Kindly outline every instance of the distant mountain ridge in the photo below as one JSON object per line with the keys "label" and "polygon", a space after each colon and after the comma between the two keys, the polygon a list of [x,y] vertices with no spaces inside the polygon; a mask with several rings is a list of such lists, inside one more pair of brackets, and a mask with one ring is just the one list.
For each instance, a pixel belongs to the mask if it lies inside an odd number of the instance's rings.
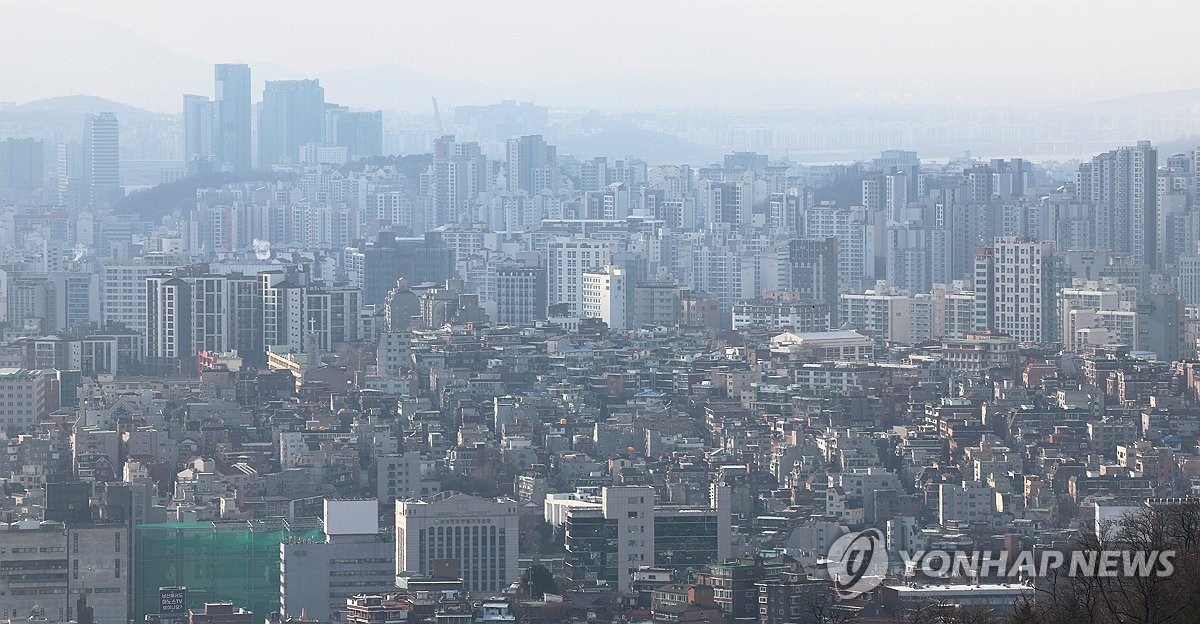
{"label": "distant mountain ridge", "polygon": [[1200,88],[1166,91],[1161,91],[1133,94],[1116,98],[1112,98],[1088,102],[1082,105],[1086,106],[1124,106],[1144,104],[1157,105],[1200,105]]}
{"label": "distant mountain ridge", "polygon": [[76,113],[81,114],[105,112],[115,112],[118,116],[131,114],[136,115],[154,115],[158,113],[106,98],[90,95],[71,95],[54,97],[30,101],[13,107],[3,112],[28,113]]}
{"label": "distant mountain ridge", "polygon": [[[213,63],[171,50],[127,29],[108,22],[63,13],[42,2],[15,2],[0,5],[0,58],[11,60],[0,65],[0,83],[7,87],[0,99],[35,104],[48,99],[53,106],[64,92],[92,95],[149,111],[177,114],[182,108],[182,94],[189,93],[212,96],[214,76]],[[326,90],[327,101],[360,108],[399,108],[417,111],[429,111],[430,96],[436,96],[448,105],[486,102],[501,98],[503,93],[479,83],[432,76],[398,64],[335,70],[318,74],[306,74],[272,63],[246,61],[252,67],[252,95],[255,102],[260,98],[264,80],[318,78]],[[30,64],[15,62],[11,59],[37,59],[36,70],[30,72]],[[134,101],[131,97],[135,85],[143,94]],[[71,106],[89,106],[84,102],[70,102]]]}
{"label": "distant mountain ridge", "polygon": [[[482,74],[471,80],[432,75],[398,63],[344,68],[310,75],[278,64],[241,59],[252,66],[254,100],[258,101],[264,79],[320,78],[328,101],[359,108],[386,108],[425,113],[430,110],[429,97],[436,96],[443,107],[465,104],[484,104],[504,99],[533,100],[550,106],[634,110],[687,107],[700,110],[721,106],[734,109],[756,102],[773,109],[800,105],[838,111],[858,101],[885,107],[893,106],[853,76],[823,77],[820,85],[802,80],[740,80],[735,76],[693,77],[660,72],[621,71],[602,78],[563,83],[540,86],[488,84],[489,77]],[[113,22],[65,13],[42,1],[18,1],[0,4],[0,59],[0,84],[6,86],[0,100],[21,102],[49,98],[67,93],[91,94],[147,110],[176,114],[182,109],[182,94],[213,94],[213,61],[229,62],[235,59],[201,59],[171,49]],[[1123,108],[1129,106],[1170,108],[1194,105],[1200,101],[1200,88],[1132,95],[1067,105],[1071,107]]]}

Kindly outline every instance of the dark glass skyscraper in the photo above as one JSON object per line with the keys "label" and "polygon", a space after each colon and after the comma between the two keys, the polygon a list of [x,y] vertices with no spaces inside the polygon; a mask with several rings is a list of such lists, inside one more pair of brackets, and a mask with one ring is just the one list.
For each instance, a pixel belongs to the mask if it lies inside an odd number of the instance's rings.
{"label": "dark glass skyscraper", "polygon": [[33,202],[40,201],[44,183],[45,146],[42,141],[31,139],[10,139],[0,141],[0,202],[11,202],[24,201]]}
{"label": "dark glass skyscraper", "polygon": [[116,114],[109,112],[103,112],[98,114],[90,114],[86,117],[84,140],[84,165],[89,203],[94,206],[112,205],[124,195],[119,183],[119,128]]}
{"label": "dark glass skyscraper", "polygon": [[544,189],[557,187],[552,175],[557,161],[555,147],[547,144],[539,134],[509,139],[507,143],[507,182],[509,191],[525,191],[531,195],[539,193]]}
{"label": "dark glass skyscraper", "polygon": [[324,142],[325,118],[324,91],[317,80],[289,80],[285,81],[266,81],[259,121],[259,146],[258,161],[261,167],[266,168],[275,164],[291,164],[298,161],[300,148],[309,143],[320,143]]}
{"label": "dark glass skyscraper", "polygon": [[361,258],[364,303],[379,304],[383,302],[388,293],[396,284],[398,278],[404,277],[411,286],[428,282],[442,284],[456,273],[454,251],[445,245],[438,232],[426,232],[423,238],[399,238],[392,232],[380,232],[375,243],[360,247],[357,251]]}
{"label": "dark glass skyscraper", "polygon": [[183,98],[185,165],[189,167],[207,167],[214,156],[214,137],[215,133],[213,127],[215,120],[213,102],[205,96],[185,94]]}
{"label": "dark glass skyscraper", "polygon": [[217,64],[215,68],[215,93],[214,108],[216,131],[214,146],[218,163],[223,167],[235,171],[246,171],[251,169],[251,77],[249,65],[240,64]]}
{"label": "dark glass skyscraper", "polygon": [[334,132],[333,136],[326,136],[327,143],[347,147],[349,158],[361,158],[382,155],[382,111],[355,111],[343,112],[339,111],[332,119],[333,123],[327,126],[327,132]]}
{"label": "dark glass skyscraper", "polygon": [[838,271],[839,267],[838,240],[832,237],[807,237],[789,240],[789,257],[792,286],[792,290],[798,292],[803,299],[818,301],[828,304],[831,313],[831,324],[836,327],[838,303]]}

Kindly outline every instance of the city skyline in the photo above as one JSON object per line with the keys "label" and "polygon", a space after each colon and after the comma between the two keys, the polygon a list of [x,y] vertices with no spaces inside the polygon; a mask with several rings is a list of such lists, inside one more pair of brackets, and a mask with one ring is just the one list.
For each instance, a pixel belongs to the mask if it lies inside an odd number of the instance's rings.
{"label": "city skyline", "polygon": [[[1200,614],[1200,330],[1200,80],[1188,65],[1198,9],[1182,3],[765,3],[422,3],[273,1],[199,4],[0,0],[0,228],[0,624],[1078,624],[1196,624]],[[18,104],[26,94],[79,92]]]}

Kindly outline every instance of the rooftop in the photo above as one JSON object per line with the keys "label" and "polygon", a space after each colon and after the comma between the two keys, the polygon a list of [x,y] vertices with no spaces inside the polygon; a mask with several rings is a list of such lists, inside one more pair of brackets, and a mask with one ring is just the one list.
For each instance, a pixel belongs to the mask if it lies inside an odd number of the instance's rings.
{"label": "rooftop", "polygon": [[30,371],[20,368],[0,368],[0,380],[11,381],[22,381],[26,379]]}

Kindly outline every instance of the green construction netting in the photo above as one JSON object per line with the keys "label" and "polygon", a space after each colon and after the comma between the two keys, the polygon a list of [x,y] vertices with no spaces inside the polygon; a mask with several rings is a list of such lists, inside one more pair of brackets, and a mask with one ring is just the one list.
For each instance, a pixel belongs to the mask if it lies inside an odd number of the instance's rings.
{"label": "green construction netting", "polygon": [[148,524],[135,526],[135,578],[134,600],[137,621],[143,620],[145,615],[158,612],[159,588],[165,586],[187,587],[187,608],[202,608],[205,602],[228,601],[252,611],[257,619],[279,610],[279,543],[293,539],[322,541],[324,537],[319,519],[304,519],[293,521],[274,520]]}

